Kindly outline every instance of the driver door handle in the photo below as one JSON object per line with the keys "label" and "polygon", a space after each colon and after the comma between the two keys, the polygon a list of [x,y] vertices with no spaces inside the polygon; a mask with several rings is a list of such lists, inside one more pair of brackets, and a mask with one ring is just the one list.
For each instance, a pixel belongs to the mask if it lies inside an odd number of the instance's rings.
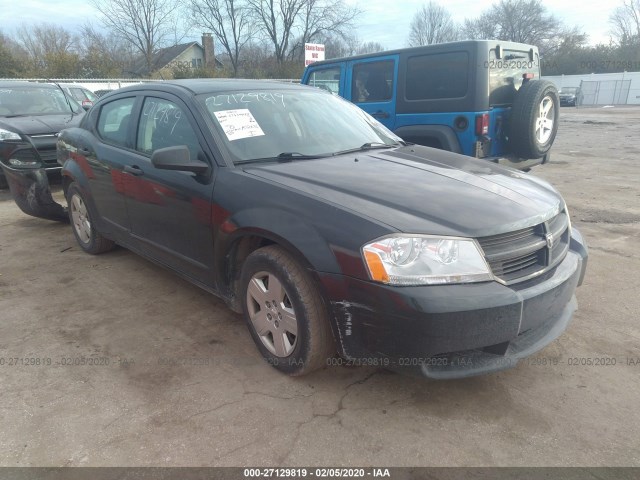
{"label": "driver door handle", "polygon": [[378,110],[378,111],[371,114],[372,116],[376,117],[385,118],[389,118],[390,114],[387,112],[380,110]]}
{"label": "driver door handle", "polygon": [[123,170],[125,173],[129,173],[135,176],[139,176],[144,175],[144,171],[139,167],[136,165],[132,166],[126,165]]}

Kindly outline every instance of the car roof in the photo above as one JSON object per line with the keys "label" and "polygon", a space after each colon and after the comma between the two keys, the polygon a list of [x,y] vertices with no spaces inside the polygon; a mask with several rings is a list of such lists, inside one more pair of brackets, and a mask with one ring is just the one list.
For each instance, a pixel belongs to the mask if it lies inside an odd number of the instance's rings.
{"label": "car roof", "polygon": [[185,90],[194,94],[217,93],[231,92],[241,90],[264,90],[268,89],[291,90],[308,89],[309,87],[294,83],[265,80],[235,79],[186,79],[184,80],[171,80],[156,82],[142,83],[117,89],[118,94],[124,91],[137,90],[149,90],[166,91]]}
{"label": "car roof", "polygon": [[309,65],[315,67],[341,62],[350,61],[392,55],[407,53],[427,53],[431,52],[438,53],[442,51],[454,51],[457,49],[477,48],[482,45],[486,47],[497,45],[501,45],[505,49],[527,49],[534,48],[537,52],[537,46],[522,43],[488,39],[489,40],[466,40],[433,44],[395,49],[338,58],[333,58],[315,62]]}
{"label": "car roof", "polygon": [[0,88],[11,88],[30,87],[47,88],[54,89],[58,88],[52,84],[39,82],[21,81],[0,81]]}
{"label": "car roof", "polygon": [[74,88],[79,88],[88,89],[82,85],[83,84],[73,83],[63,83],[57,82],[52,85],[59,85],[63,87]]}

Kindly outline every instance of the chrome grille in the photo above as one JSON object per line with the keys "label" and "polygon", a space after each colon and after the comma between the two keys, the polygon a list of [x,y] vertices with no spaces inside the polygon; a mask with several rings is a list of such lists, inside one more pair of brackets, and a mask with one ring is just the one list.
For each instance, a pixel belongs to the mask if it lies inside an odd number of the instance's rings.
{"label": "chrome grille", "polygon": [[542,273],[560,262],[565,256],[569,246],[570,237],[568,217],[564,211],[551,219],[541,224],[512,232],[479,238],[478,241],[484,252],[485,257],[494,275],[507,284],[526,279],[536,274]]}

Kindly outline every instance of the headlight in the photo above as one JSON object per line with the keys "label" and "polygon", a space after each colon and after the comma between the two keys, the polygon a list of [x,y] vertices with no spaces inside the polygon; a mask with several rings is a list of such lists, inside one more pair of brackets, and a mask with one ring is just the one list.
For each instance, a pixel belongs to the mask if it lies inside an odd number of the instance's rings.
{"label": "headlight", "polygon": [[473,239],[419,235],[410,236],[398,235],[376,240],[362,247],[363,256],[372,280],[393,285],[426,285],[488,281],[494,279],[479,247]]}
{"label": "headlight", "polygon": [[0,128],[0,141],[9,140],[21,140],[21,139],[20,135],[14,132],[10,131]]}

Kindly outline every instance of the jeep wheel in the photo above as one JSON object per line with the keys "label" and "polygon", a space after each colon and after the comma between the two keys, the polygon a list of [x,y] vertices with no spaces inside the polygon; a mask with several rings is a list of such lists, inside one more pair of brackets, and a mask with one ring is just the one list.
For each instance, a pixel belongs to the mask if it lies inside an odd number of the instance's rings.
{"label": "jeep wheel", "polygon": [[252,253],[244,263],[241,276],[241,285],[245,320],[255,343],[267,362],[279,370],[290,375],[304,375],[325,365],[328,359],[335,355],[336,349],[326,309],[319,292],[309,275],[286,251],[275,245],[262,248]]}
{"label": "jeep wheel", "polygon": [[549,81],[538,80],[525,82],[520,88],[513,105],[510,116],[510,123],[509,142],[514,153],[523,158],[539,158],[543,156],[549,151],[557,133],[559,116],[559,97],[556,87]]}

